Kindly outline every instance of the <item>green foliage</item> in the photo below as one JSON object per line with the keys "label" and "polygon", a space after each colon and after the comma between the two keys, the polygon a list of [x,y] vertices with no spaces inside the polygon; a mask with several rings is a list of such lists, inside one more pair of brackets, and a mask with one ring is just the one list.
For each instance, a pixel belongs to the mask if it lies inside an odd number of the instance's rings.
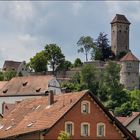
{"label": "green foliage", "polygon": [[126,52],[122,51],[124,52],[120,52],[116,57],[117,60],[119,60],[124,56],[126,55]]}
{"label": "green foliage", "polygon": [[36,72],[43,72],[47,71],[47,56],[46,58],[45,53],[46,52],[42,51],[38,53],[36,53],[36,55],[32,58],[30,58],[29,67],[32,69],[30,70],[34,70]]}
{"label": "green foliage", "polygon": [[63,64],[65,57],[62,52],[60,47],[55,44],[47,44],[45,47],[45,54],[49,63],[50,67],[51,69],[52,67],[53,75],[55,71],[58,66],[61,65],[62,62]]}
{"label": "green foliage", "polygon": [[10,70],[5,72],[4,73],[4,80],[7,81],[11,80],[12,78],[16,76],[16,71],[12,70]]}
{"label": "green foliage", "polygon": [[4,81],[4,73],[2,72],[0,72],[0,81]]}
{"label": "green foliage", "polygon": [[58,140],[69,140],[70,138],[69,134],[64,131],[61,131],[57,139]]}
{"label": "green foliage", "polygon": [[84,65],[82,68],[81,73],[81,82],[86,85],[88,89],[93,90],[94,85],[95,87],[96,79],[96,73],[97,73],[96,69],[93,65],[87,64],[88,65]]}
{"label": "green foliage", "polygon": [[72,63],[69,61],[66,60],[62,61],[58,67],[57,66],[56,71],[66,71],[71,69],[72,67]]}
{"label": "green foliage", "polygon": [[131,102],[129,101],[128,101],[124,103],[119,107],[116,107],[114,113],[116,116],[129,116],[132,112],[131,106]]}
{"label": "green foliage", "polygon": [[83,63],[80,58],[76,58],[74,62],[74,67],[80,67],[84,64]]}
{"label": "green foliage", "polygon": [[80,47],[78,50],[78,54],[80,52],[85,54],[86,56],[86,61],[88,61],[88,53],[90,52],[91,48],[94,48],[95,46],[94,41],[93,43],[93,38],[89,37],[91,36],[85,36],[87,37],[84,36],[80,37],[80,38],[77,43],[78,46],[82,46],[84,47]]}
{"label": "green foliage", "polygon": [[95,42],[96,46],[96,47],[93,48],[91,54],[91,59],[94,60],[100,60],[105,61],[109,59],[113,58],[113,54],[111,50],[111,48],[109,44],[109,41],[107,37],[107,34],[105,34],[101,32],[100,33],[97,39],[96,40],[96,44]]}

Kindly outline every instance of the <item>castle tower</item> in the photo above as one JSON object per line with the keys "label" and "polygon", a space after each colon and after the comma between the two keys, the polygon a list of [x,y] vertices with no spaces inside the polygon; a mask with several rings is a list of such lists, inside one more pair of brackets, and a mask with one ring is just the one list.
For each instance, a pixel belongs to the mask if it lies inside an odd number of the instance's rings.
{"label": "castle tower", "polygon": [[131,24],[128,20],[124,15],[116,14],[115,18],[112,20],[111,25],[111,48],[115,55],[121,54],[119,53],[121,52],[128,52],[129,50],[129,25]]}
{"label": "castle tower", "polygon": [[120,61],[121,65],[120,78],[120,83],[122,83],[126,89],[132,90],[135,89],[139,89],[139,62],[138,58],[135,57],[132,53],[133,52],[128,52]]}

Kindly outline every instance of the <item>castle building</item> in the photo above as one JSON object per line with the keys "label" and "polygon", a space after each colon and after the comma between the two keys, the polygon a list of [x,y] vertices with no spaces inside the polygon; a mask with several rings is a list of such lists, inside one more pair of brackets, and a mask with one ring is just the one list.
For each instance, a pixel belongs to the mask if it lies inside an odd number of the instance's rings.
{"label": "castle building", "polygon": [[128,53],[122,58],[121,58],[120,62],[121,66],[120,77],[120,83],[123,84],[126,89],[131,90],[135,89],[139,89],[139,62],[138,58],[135,57],[129,49],[129,27],[130,23],[126,17],[124,15],[116,14],[115,18],[112,20],[111,25],[111,48],[114,53],[116,56],[123,52],[124,52]]}
{"label": "castle building", "polygon": [[120,83],[122,83],[126,89],[132,90],[135,89],[139,89],[139,62],[138,58],[137,58],[133,55],[131,51],[129,52],[120,60],[121,64],[120,79]]}
{"label": "castle building", "polygon": [[124,15],[116,14],[115,18],[112,20],[111,25],[111,44],[112,48],[111,46],[113,52],[114,52],[115,55],[118,55],[122,52],[128,52],[129,50],[129,25],[131,24],[128,20]]}

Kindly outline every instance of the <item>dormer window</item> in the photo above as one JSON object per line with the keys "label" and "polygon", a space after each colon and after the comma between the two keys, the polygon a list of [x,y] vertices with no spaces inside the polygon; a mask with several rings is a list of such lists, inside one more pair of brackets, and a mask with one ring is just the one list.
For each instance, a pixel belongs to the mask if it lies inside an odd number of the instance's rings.
{"label": "dormer window", "polygon": [[82,101],[81,106],[81,113],[88,114],[90,113],[90,102],[88,101]]}
{"label": "dormer window", "polygon": [[24,86],[26,86],[28,82],[24,82],[23,85]]}
{"label": "dormer window", "polygon": [[97,136],[100,137],[104,137],[105,135],[105,124],[103,123],[98,123],[97,126]]}
{"label": "dormer window", "polygon": [[66,122],[65,123],[65,132],[69,134],[71,136],[75,135],[74,134],[74,123],[70,121]]}

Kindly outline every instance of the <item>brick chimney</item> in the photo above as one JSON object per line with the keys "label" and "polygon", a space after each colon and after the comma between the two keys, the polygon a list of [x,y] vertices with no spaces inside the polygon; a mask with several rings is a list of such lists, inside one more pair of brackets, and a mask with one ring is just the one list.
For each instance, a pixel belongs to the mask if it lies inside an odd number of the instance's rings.
{"label": "brick chimney", "polygon": [[54,95],[53,90],[50,90],[48,96],[48,104],[49,106],[53,104],[54,102]]}

